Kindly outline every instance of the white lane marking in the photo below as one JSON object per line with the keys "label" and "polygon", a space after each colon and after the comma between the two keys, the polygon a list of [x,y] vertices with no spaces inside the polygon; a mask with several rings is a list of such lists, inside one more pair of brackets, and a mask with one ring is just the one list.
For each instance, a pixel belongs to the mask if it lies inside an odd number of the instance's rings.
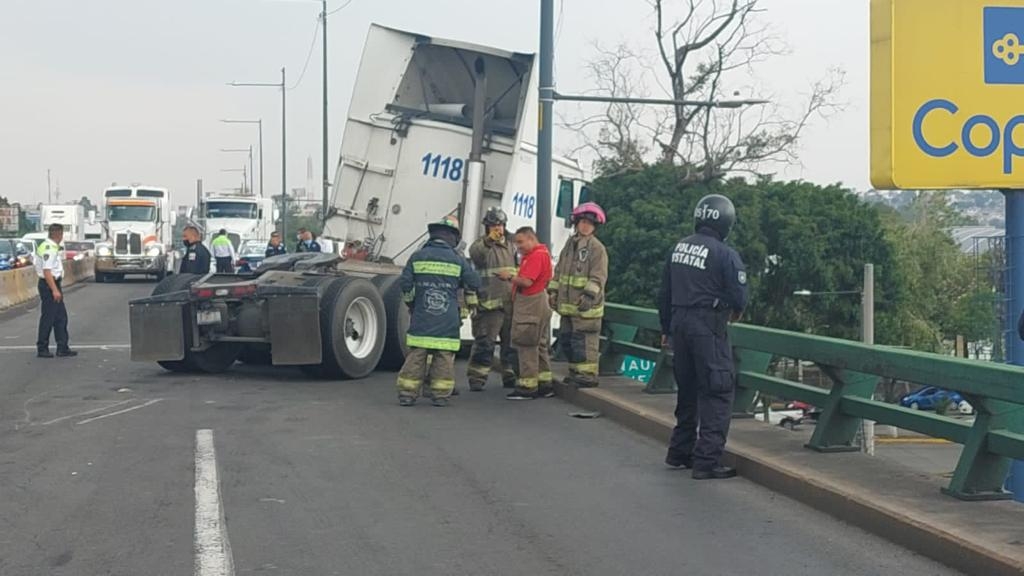
{"label": "white lane marking", "polygon": [[134,399],[128,399],[126,400],[110,403],[109,403],[101,407],[60,417],[40,424],[44,426],[51,425],[63,421],[77,417],[86,416],[113,408],[130,402]]}
{"label": "white lane marking", "polygon": [[140,405],[133,406],[128,408],[110,413],[100,415],[77,422],[77,425],[81,425],[129,412],[155,404],[163,400],[162,398],[156,398],[148,401]]}
{"label": "white lane marking", "polygon": [[195,466],[195,528],[194,551],[195,555],[194,572],[195,576],[233,576],[234,572],[233,560],[225,522],[223,505],[221,500],[214,442],[212,429],[201,429],[196,431]]}
{"label": "white lane marking", "polygon": [[[76,344],[71,347],[76,350],[81,349],[116,350],[123,349],[130,349],[130,344],[86,344],[80,345]],[[36,346],[32,345],[0,345],[0,351],[36,350]]]}

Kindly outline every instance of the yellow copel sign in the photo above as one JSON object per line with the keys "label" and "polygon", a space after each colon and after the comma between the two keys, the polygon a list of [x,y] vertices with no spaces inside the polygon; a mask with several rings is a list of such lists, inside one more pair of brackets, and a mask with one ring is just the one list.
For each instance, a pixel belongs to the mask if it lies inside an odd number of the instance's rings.
{"label": "yellow copel sign", "polygon": [[877,188],[1024,188],[1024,0],[871,0],[871,181]]}

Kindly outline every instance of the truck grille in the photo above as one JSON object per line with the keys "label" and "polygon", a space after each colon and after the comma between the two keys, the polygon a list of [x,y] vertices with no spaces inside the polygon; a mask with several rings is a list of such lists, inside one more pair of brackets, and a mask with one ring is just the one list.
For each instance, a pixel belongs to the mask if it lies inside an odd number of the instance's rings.
{"label": "truck grille", "polygon": [[115,255],[142,255],[142,238],[140,234],[131,232],[133,233],[118,233],[115,238]]}

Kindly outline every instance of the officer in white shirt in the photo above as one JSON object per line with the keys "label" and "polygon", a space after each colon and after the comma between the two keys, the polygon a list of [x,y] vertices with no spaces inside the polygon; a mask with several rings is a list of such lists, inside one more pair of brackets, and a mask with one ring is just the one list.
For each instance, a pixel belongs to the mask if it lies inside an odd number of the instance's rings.
{"label": "officer in white shirt", "polygon": [[51,224],[48,228],[48,238],[39,245],[34,254],[35,269],[38,277],[38,288],[41,304],[41,314],[38,331],[37,346],[37,356],[41,358],[53,358],[54,354],[49,351],[50,334],[53,333],[57,344],[56,357],[70,357],[77,356],[77,352],[69,349],[69,337],[67,329],[68,317],[61,285],[63,274],[63,251],[61,247],[63,236],[63,226],[59,224]]}

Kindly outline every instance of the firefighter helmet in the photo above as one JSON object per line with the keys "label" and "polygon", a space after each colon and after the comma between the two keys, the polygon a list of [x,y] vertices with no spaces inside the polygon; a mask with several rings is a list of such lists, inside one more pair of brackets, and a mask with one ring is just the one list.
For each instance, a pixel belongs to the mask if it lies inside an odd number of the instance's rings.
{"label": "firefighter helmet", "polygon": [[606,223],[606,216],[604,211],[601,206],[594,202],[585,202],[576,207],[573,211],[570,220],[574,224],[581,219],[587,219],[596,225]]}
{"label": "firefighter helmet", "polygon": [[507,216],[504,211],[497,207],[490,207],[487,211],[483,218],[482,222],[485,227],[500,225],[506,225],[507,221]]}

